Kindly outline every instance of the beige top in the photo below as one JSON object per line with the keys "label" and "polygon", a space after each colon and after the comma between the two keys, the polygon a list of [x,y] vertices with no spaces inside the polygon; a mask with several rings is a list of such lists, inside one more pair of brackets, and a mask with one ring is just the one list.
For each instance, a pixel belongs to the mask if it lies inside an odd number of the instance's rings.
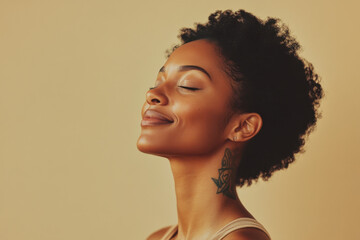
{"label": "beige top", "polygon": [[[257,228],[261,230],[271,239],[270,235],[269,234],[266,230],[259,222],[254,219],[250,218],[239,218],[232,221],[224,226],[218,231],[215,234],[211,239],[212,240],[221,240],[226,236],[232,232],[239,229],[244,228],[250,227]],[[177,225],[175,225],[169,228],[169,229],[161,240],[169,240],[176,234],[177,230]]]}

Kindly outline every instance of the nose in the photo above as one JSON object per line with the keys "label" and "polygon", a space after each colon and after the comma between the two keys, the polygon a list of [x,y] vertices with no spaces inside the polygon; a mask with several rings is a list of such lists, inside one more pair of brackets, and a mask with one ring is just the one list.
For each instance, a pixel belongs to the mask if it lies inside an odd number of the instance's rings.
{"label": "nose", "polygon": [[160,90],[160,87],[155,88],[151,89],[146,93],[146,100],[148,104],[153,105],[165,105],[168,103],[168,99],[166,95]]}

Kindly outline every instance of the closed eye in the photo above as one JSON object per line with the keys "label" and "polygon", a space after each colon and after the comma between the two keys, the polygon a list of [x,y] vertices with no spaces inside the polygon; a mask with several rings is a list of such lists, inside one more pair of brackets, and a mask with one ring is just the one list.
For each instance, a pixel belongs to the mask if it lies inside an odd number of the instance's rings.
{"label": "closed eye", "polygon": [[201,90],[198,88],[196,88],[184,86],[178,86],[181,88],[187,89],[192,91]]}
{"label": "closed eye", "polygon": [[[178,87],[182,88],[192,91],[201,90],[198,88],[196,88],[184,86],[180,86]],[[149,90],[155,89],[157,87],[150,87]]]}

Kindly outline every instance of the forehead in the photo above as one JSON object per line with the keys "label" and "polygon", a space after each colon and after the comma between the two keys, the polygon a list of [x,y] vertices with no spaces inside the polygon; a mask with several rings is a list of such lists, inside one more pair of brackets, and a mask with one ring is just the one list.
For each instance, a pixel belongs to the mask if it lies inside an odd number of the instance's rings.
{"label": "forehead", "polygon": [[211,75],[215,77],[224,77],[223,66],[223,62],[220,54],[218,49],[215,44],[203,39],[187,43],[175,49],[166,62],[164,67],[169,68],[175,67],[181,65],[193,65],[198,66],[206,70]]}

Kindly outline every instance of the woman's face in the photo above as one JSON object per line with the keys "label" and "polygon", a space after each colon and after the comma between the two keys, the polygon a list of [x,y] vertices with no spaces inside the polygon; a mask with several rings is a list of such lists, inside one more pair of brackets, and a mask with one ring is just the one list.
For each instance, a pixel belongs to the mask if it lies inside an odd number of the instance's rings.
{"label": "woman's face", "polygon": [[159,72],[154,87],[146,93],[146,99],[141,112],[143,119],[141,123],[141,133],[137,143],[138,149],[143,152],[166,157],[192,155],[202,155],[210,153],[223,145],[227,139],[225,130],[230,111],[230,98],[233,93],[230,83],[230,79],[222,69],[223,64],[215,45],[206,40],[198,40],[182,45],[173,52]]}

